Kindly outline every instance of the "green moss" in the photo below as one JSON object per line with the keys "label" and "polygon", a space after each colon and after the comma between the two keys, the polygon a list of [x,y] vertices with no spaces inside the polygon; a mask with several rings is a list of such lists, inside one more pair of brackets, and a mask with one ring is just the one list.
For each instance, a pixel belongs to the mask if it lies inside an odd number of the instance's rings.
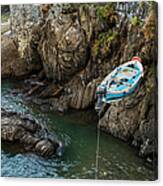
{"label": "green moss", "polygon": [[115,40],[118,35],[118,32],[114,31],[116,32],[112,32],[107,35],[107,42],[110,42],[114,40],[114,38]]}
{"label": "green moss", "polygon": [[131,17],[131,24],[134,26],[140,25],[141,24],[141,20],[136,16],[135,15],[132,19]]}
{"label": "green moss", "polygon": [[105,44],[111,42],[115,39],[117,38],[118,34],[118,32],[117,31],[113,32],[111,31],[106,32],[108,33],[103,33],[103,32],[99,34],[99,39],[98,37],[100,44]]}
{"label": "green moss", "polygon": [[97,39],[96,39],[92,48],[92,54],[95,56],[99,55],[100,56],[103,58],[106,58],[104,57],[108,56],[110,49],[110,45],[111,47],[112,42],[116,40],[119,34],[117,33],[119,32],[114,31],[116,32],[112,32],[110,29],[108,32],[103,32],[99,33],[99,35]]}
{"label": "green moss", "polygon": [[100,32],[98,39],[100,42],[100,44],[103,44],[105,40],[106,36],[106,33],[102,32],[101,34]]}
{"label": "green moss", "polygon": [[114,40],[115,41],[117,39],[118,33],[119,32],[115,31],[113,33],[113,28],[115,28],[116,23],[118,19],[118,15],[115,10],[115,3],[106,3],[108,4],[103,4],[96,6],[96,14],[102,24],[104,25],[105,29],[102,29],[101,32],[99,32],[97,37],[95,41],[92,49],[93,55],[100,56],[100,58],[104,58],[108,56],[111,51],[112,45]]}
{"label": "green moss", "polygon": [[92,49],[92,52],[94,56],[97,56],[99,52],[100,48],[100,41],[99,40],[95,40],[95,42]]}
{"label": "green moss", "polygon": [[96,9],[96,13],[98,17],[102,20],[104,20],[109,19],[107,18],[111,15],[110,14],[114,12],[114,5],[116,4],[112,3],[107,3],[106,5],[102,5],[97,7]]}

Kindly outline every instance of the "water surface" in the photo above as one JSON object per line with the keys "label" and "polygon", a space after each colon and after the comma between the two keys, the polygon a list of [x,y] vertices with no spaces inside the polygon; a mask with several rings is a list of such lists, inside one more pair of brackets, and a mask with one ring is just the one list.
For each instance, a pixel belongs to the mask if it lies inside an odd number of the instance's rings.
{"label": "water surface", "polygon": [[[34,105],[24,102],[21,93],[15,96],[11,93],[18,83],[19,82],[3,81],[1,89],[1,106],[9,110],[25,113],[29,114],[38,119],[42,123],[46,124],[53,133],[57,134],[60,139],[65,143],[65,151],[62,157],[58,158],[44,158],[31,153],[21,153],[13,146],[5,144],[2,144],[1,160],[1,175],[7,177],[40,177],[63,178],[79,178],[94,179],[95,175],[96,131],[96,120],[91,118],[88,113],[72,111],[66,114],[62,115],[51,113],[45,113],[41,111]],[[142,180],[153,180],[153,171],[145,165],[144,160],[138,157],[135,150],[127,144],[107,134],[101,132],[100,138],[99,179],[119,179]]]}

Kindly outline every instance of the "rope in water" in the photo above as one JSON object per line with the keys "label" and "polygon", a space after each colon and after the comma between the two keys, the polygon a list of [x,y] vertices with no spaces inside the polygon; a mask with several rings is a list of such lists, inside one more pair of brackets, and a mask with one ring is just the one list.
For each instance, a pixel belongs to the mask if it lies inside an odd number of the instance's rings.
{"label": "rope in water", "polygon": [[96,165],[95,170],[95,179],[98,179],[99,173],[99,152],[100,138],[100,127],[97,126],[97,134],[96,139],[97,137],[96,151],[96,162],[95,167]]}

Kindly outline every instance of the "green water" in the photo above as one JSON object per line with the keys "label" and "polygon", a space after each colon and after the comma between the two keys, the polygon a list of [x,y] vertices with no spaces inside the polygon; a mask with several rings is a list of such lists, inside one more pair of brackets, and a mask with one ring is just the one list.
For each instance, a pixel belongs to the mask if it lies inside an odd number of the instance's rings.
{"label": "green water", "polygon": [[[17,82],[3,81],[1,89],[1,106],[6,108],[6,109],[29,114],[36,118],[41,122],[49,126],[50,131],[55,132],[65,145],[65,152],[61,158],[51,158],[47,159],[30,153],[21,153],[13,148],[5,144],[2,144],[1,160],[2,158],[1,167],[1,175],[7,177],[41,177],[64,178],[77,178],[94,179],[95,177],[96,137],[96,119],[90,119],[93,117],[89,117],[88,112],[80,112],[72,111],[66,114],[62,115],[51,113],[44,113],[35,106],[29,103],[25,103],[22,99],[22,95],[13,96],[11,92],[16,87]],[[107,134],[101,132],[100,138],[99,171],[99,179],[119,179],[142,180],[153,180],[153,171],[147,167],[142,159],[136,156],[135,150],[125,143]]]}

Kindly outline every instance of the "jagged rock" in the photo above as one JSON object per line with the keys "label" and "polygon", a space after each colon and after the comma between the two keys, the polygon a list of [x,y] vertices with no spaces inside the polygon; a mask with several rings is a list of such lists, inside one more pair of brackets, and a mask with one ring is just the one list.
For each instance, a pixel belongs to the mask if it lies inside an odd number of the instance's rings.
{"label": "jagged rock", "polygon": [[[135,94],[125,98],[121,101],[113,103],[111,103],[107,111],[104,116],[100,119],[99,125],[101,128],[102,129],[108,132],[116,137],[120,138],[124,140],[128,140],[135,131],[137,127],[138,123],[139,113],[139,108],[138,104],[135,104],[135,98],[139,92],[137,91]],[[132,105],[128,108],[128,104]]]}
{"label": "jagged rock", "polygon": [[[144,95],[142,94],[142,88],[138,90],[132,95],[120,101],[115,103],[111,103],[108,109],[105,113],[103,117],[99,120],[99,127],[106,132],[110,133],[114,136],[126,141],[130,141],[132,144],[140,149],[140,153],[139,153],[141,156],[152,155],[152,153],[157,153],[157,121],[155,109],[154,104],[155,99],[153,98],[154,94],[152,93]],[[141,94],[143,95],[139,96]]]}
{"label": "jagged rock", "polygon": [[11,5],[10,8],[11,30],[14,37],[17,43],[18,52],[20,57],[23,61],[27,62],[27,64],[36,63],[34,64],[40,63],[40,57],[37,51],[37,49],[38,43],[40,39],[41,19],[39,12],[39,6],[37,5]]}
{"label": "jagged rock", "polygon": [[27,75],[33,72],[39,71],[42,67],[42,65],[40,61],[40,57],[37,51],[37,46],[40,39],[40,21],[38,21],[39,15],[39,8],[38,6],[26,5],[11,5],[10,8],[10,26],[11,32],[8,36],[6,35],[2,35],[1,46],[1,51],[2,59],[1,57],[2,71],[2,78],[15,77],[19,77]]}
{"label": "jagged rock", "polygon": [[[42,32],[43,32],[39,45],[38,52],[39,50],[46,74],[49,79],[53,79],[56,82],[61,82],[69,80],[74,75],[78,72],[85,67],[89,53],[88,52],[88,48],[90,40],[87,34],[92,34],[85,31],[87,30],[91,30],[92,24],[91,20],[88,24],[88,20],[90,17],[80,15],[84,10],[80,12],[80,8],[76,4],[72,4],[68,6],[64,4],[62,5],[54,5],[49,8],[47,16],[44,17],[45,21]],[[89,11],[88,7],[85,11]]]}
{"label": "jagged rock", "polygon": [[[95,100],[96,99],[95,94],[96,89],[98,80],[96,79],[93,80],[86,85],[81,83],[83,82],[80,80],[78,80],[78,83],[74,84],[77,86],[72,87],[71,92],[71,97],[69,105],[71,108],[78,109],[83,109],[87,108],[93,104]],[[77,80],[76,78],[75,82]]]}
{"label": "jagged rock", "polygon": [[24,61],[20,58],[15,40],[7,36],[2,36],[1,39],[1,72],[2,78],[15,77],[21,77],[29,74],[34,71],[38,71],[41,67],[42,66],[38,63],[30,63],[30,64]]}
{"label": "jagged rock", "polygon": [[48,157],[54,155],[62,143],[55,138],[49,138],[50,134],[45,126],[38,124],[35,120],[30,118],[30,117],[11,112],[8,112],[2,109],[1,122],[1,139],[6,142],[22,144],[25,151],[32,152],[33,152],[39,155]]}

